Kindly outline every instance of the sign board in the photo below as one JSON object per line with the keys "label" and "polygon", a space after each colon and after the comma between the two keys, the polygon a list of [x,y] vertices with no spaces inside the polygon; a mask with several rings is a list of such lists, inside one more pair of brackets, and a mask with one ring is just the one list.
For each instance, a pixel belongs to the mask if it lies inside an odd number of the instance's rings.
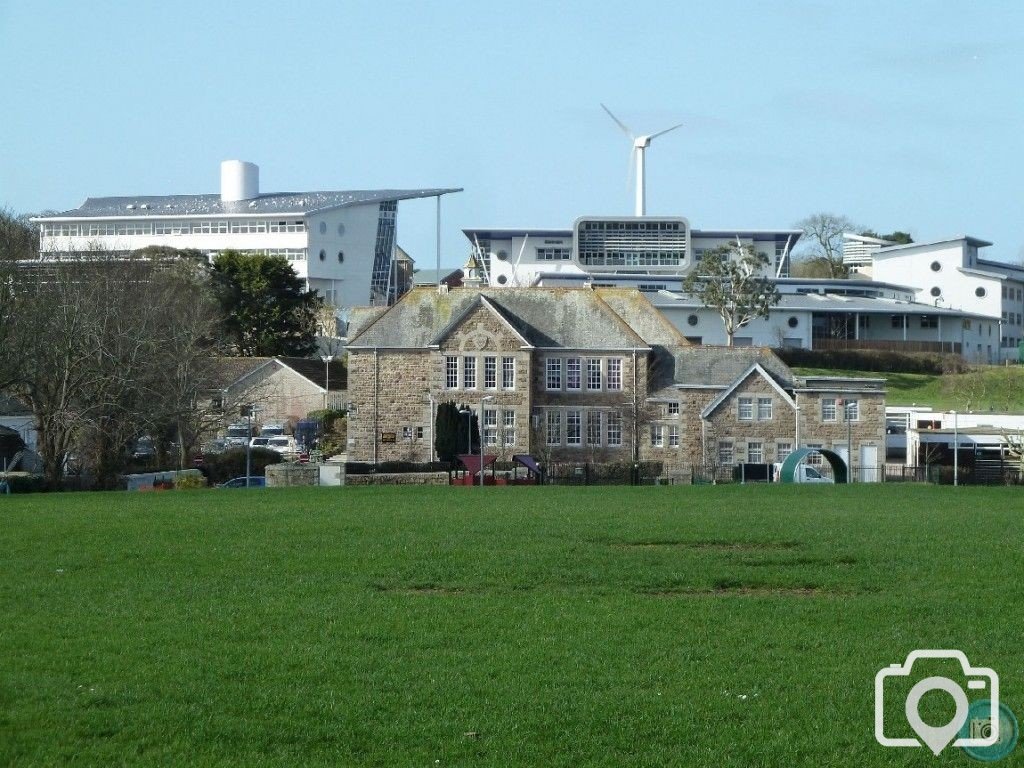
{"label": "sign board", "polygon": [[381,443],[396,443],[397,437],[397,432],[381,432]]}

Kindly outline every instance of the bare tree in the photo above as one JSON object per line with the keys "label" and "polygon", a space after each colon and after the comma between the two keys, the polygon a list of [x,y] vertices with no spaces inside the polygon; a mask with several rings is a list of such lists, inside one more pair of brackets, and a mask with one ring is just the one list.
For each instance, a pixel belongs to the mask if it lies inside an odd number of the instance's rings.
{"label": "bare tree", "polygon": [[798,255],[815,271],[824,274],[803,275],[838,278],[847,277],[848,269],[843,263],[842,255],[843,233],[848,232],[856,232],[860,230],[851,220],[844,216],[825,212],[810,215],[795,225],[804,231],[805,242]]}
{"label": "bare tree", "polygon": [[718,313],[723,322],[728,346],[733,346],[735,333],[757,317],[768,318],[771,307],[779,303],[781,297],[772,281],[764,276],[768,261],[767,256],[755,252],[751,245],[725,245],[706,252],[699,262],[697,269],[691,272],[684,284],[685,290],[699,298],[705,305]]}
{"label": "bare tree", "polygon": [[19,358],[11,389],[29,404],[35,417],[45,474],[51,486],[59,484],[71,453],[94,475],[100,486],[111,487],[124,465],[131,442],[161,420],[183,416],[194,403],[200,379],[201,358],[209,354],[212,317],[205,304],[201,275],[179,272],[180,264],[162,259],[120,258],[97,251],[82,258],[34,264],[30,269],[19,269],[13,279],[12,333]]}

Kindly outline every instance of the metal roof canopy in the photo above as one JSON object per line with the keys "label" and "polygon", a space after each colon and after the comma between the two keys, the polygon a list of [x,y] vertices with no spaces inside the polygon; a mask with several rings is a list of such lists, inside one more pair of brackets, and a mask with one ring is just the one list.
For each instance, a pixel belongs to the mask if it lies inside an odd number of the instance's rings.
{"label": "metal roof canopy", "polygon": [[846,461],[837,453],[828,449],[806,448],[799,448],[789,455],[783,463],[780,472],[780,483],[794,483],[796,470],[802,461],[813,453],[820,453],[828,462],[833,470],[835,484],[849,483],[849,474]]}

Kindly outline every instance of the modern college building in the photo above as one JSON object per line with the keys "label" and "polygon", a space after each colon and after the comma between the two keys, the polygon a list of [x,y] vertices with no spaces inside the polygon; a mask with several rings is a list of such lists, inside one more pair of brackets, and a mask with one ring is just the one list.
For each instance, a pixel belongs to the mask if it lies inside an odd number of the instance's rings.
{"label": "modern college building", "polygon": [[168,246],[180,249],[194,249],[211,256],[226,249],[285,256],[299,275],[330,304],[340,307],[391,304],[404,288],[395,256],[398,201],[441,196],[462,190],[453,188],[399,190],[321,191],[286,193],[260,193],[258,168],[254,163],[227,160],[221,164],[220,194],[137,196],[89,198],[78,208],[34,219],[41,227],[41,252],[43,259],[100,251],[125,254],[151,246]]}
{"label": "modern college building", "polygon": [[[789,277],[790,255],[802,234],[801,230],[696,230],[682,217],[581,217],[571,229],[464,229],[473,253],[466,270],[471,283],[474,277],[491,287],[558,286],[631,287],[646,293],[653,303],[692,344],[726,344],[724,328],[718,315],[682,289],[686,277],[709,249],[740,243],[764,255],[768,262],[765,275],[773,280],[782,297],[767,319],[753,320],[733,338],[737,346],[800,347],[811,349],[874,348],[956,353],[976,362],[997,362],[1000,350],[1016,352],[1022,308],[1016,305],[999,307],[991,302],[969,301],[951,286],[943,296],[957,295],[957,301],[936,300],[937,294],[919,286],[934,258],[950,259],[947,274],[956,273],[955,250],[928,258],[923,265],[905,262],[898,254],[933,253],[930,245],[881,248],[887,241],[857,236],[848,239],[860,262],[890,260],[894,269],[876,268],[875,279],[802,279]],[[1020,289],[1016,284],[1005,286],[1011,298]],[[997,297],[999,285],[983,289]],[[971,278],[995,279],[979,274],[976,266]]]}

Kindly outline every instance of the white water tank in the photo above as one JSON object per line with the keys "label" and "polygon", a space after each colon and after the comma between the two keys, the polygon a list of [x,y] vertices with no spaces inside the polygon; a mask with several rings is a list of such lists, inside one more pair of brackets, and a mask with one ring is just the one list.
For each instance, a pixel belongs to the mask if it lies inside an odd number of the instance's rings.
{"label": "white water tank", "polygon": [[256,199],[259,194],[259,170],[257,164],[236,160],[229,160],[221,162],[221,202],[233,202]]}

